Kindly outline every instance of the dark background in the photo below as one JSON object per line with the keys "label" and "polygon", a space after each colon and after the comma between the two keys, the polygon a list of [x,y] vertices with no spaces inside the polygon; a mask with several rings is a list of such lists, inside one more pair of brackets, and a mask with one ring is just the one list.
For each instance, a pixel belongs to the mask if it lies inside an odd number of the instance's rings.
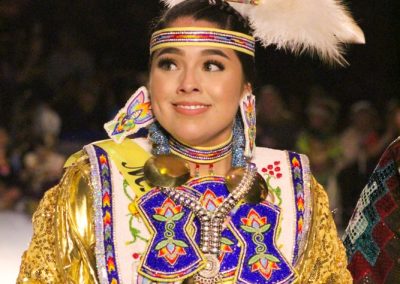
{"label": "dark background", "polygon": [[[399,49],[398,45],[400,36],[399,21],[399,1],[391,0],[375,1],[368,0],[364,1],[353,1],[348,4],[356,20],[364,31],[367,44],[359,46],[349,46],[346,57],[351,65],[346,68],[337,67],[333,68],[305,55],[298,56],[288,55],[283,51],[275,51],[273,47],[266,50],[259,49],[257,53],[258,84],[272,83],[279,86],[286,95],[304,98],[307,94],[309,86],[315,84],[322,85],[345,105],[359,99],[369,99],[379,105],[389,98],[398,96],[399,80]],[[159,14],[161,6],[157,1],[106,1],[102,0],[70,1],[42,1],[9,1],[10,3],[21,2],[23,7],[18,17],[2,21],[1,29],[13,29],[16,25],[29,27],[35,21],[44,22],[45,34],[48,41],[47,50],[51,49],[53,40],[59,31],[66,26],[76,27],[85,46],[95,54],[96,61],[103,66],[114,69],[124,68],[142,71],[147,69],[148,28],[153,18]]]}

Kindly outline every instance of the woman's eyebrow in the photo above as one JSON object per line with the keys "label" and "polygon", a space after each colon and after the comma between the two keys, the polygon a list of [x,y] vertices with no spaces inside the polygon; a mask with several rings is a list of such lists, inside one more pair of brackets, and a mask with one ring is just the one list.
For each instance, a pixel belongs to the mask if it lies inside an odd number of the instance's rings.
{"label": "woman's eyebrow", "polygon": [[183,51],[177,48],[172,47],[168,47],[168,48],[161,49],[159,53],[156,56],[158,57],[164,54],[175,54],[182,55],[183,53]]}
{"label": "woman's eyebrow", "polygon": [[229,59],[229,57],[222,51],[218,49],[206,49],[201,52],[204,55],[218,55],[223,57],[227,59]]}

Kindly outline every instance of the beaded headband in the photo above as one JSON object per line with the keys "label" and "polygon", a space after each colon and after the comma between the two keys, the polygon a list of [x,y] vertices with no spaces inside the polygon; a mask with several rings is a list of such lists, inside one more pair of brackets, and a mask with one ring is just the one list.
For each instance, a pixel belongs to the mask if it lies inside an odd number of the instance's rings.
{"label": "beaded headband", "polygon": [[203,27],[178,27],[174,28],[168,28],[157,31],[152,34],[150,44],[150,54],[161,48],[183,46],[206,46],[228,48],[253,56],[255,51],[255,40],[252,36],[242,33],[222,29]]}

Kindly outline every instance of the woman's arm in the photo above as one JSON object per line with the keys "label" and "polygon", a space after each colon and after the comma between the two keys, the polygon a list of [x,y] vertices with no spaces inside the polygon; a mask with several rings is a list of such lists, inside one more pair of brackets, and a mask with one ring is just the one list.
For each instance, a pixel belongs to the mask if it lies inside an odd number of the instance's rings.
{"label": "woman's arm", "polygon": [[329,206],[327,195],[322,186],[317,183],[315,179],[312,179],[311,188],[313,202],[311,227],[309,232],[307,244],[303,254],[297,266],[299,274],[299,279],[298,283],[322,283],[326,284],[331,283],[352,283],[352,277],[346,267],[347,265],[345,250],[343,245],[337,234],[337,232]]}
{"label": "woman's arm", "polygon": [[81,155],[72,165],[68,167],[60,183],[46,193],[33,217],[33,236],[28,250],[24,253],[17,283],[97,283],[95,266],[94,249],[95,242],[92,203],[92,189],[90,185],[90,166],[86,156]]}

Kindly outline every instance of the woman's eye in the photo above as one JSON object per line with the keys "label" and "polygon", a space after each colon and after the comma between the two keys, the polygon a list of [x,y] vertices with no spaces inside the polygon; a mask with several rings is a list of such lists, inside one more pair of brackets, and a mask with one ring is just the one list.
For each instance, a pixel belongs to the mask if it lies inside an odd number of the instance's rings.
{"label": "woman's eye", "polygon": [[224,70],[224,65],[219,62],[215,61],[207,61],[204,65],[204,69],[207,71],[211,72],[222,71]]}
{"label": "woman's eye", "polygon": [[169,71],[173,71],[177,70],[177,66],[175,62],[171,59],[160,59],[158,63],[158,67],[164,70]]}

